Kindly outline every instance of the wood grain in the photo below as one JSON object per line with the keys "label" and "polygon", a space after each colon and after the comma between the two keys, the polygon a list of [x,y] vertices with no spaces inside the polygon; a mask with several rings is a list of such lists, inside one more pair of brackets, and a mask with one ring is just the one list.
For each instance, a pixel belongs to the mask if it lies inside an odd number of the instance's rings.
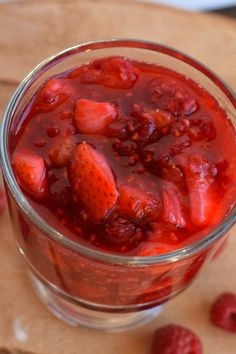
{"label": "wood grain", "polygon": [[[2,115],[8,100],[18,82],[39,62],[46,57],[60,50],[79,42],[103,38],[120,37],[140,38],[157,41],[173,46],[192,55],[210,67],[235,89],[236,87],[236,72],[235,68],[236,48],[236,22],[217,16],[192,13],[155,5],[125,1],[91,0],[60,0],[43,0],[39,1],[22,1],[0,5],[0,114]],[[44,354],[90,354],[98,352],[104,354],[140,354],[149,353],[152,331],[158,326],[171,322],[182,324],[192,329],[201,336],[204,347],[204,354],[235,354],[236,342],[235,335],[223,331],[211,325],[209,319],[209,308],[214,298],[223,291],[236,291],[236,279],[234,272],[236,265],[235,253],[236,243],[236,230],[231,231],[232,236],[228,246],[220,256],[206,268],[190,288],[167,305],[166,310],[161,316],[148,325],[131,332],[116,334],[108,334],[83,328],[70,327],[56,319],[43,307],[35,296],[29,284],[23,261],[18,254],[8,216],[6,212],[1,218],[0,227],[0,306],[1,310],[0,323],[0,346],[4,348],[18,348],[26,351]],[[17,320],[26,334],[26,340],[20,341],[13,329]]]}
{"label": "wood grain", "polygon": [[20,80],[39,62],[50,55],[79,42],[104,38],[120,37],[141,38],[161,42],[173,46],[190,54],[197,58],[213,69],[231,85],[236,85],[235,55],[236,49],[235,35],[236,31],[236,21],[224,19],[224,17],[187,12],[140,2],[99,0],[58,0],[43,0],[39,1],[23,1],[19,3],[1,4],[0,21],[0,67],[5,69],[0,72],[0,79]]}

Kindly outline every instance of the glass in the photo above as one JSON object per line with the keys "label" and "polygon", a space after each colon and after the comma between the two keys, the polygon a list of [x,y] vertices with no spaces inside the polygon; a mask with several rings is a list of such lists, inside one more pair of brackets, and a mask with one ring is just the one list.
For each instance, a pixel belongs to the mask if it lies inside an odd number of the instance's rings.
{"label": "glass", "polygon": [[137,60],[160,65],[170,68],[191,78],[212,94],[227,113],[234,126],[236,126],[235,101],[233,94],[224,82],[203,65],[191,58],[175,50],[156,43],[134,40],[108,40],[81,44],[66,50],[46,60],[35,68],[20,85],[14,94],[8,106],[4,117],[1,134],[1,151],[2,167],[8,199],[10,213],[19,249],[27,264],[31,280],[37,294],[51,312],[71,325],[81,324],[89,327],[114,331],[122,330],[140,325],[157,315],[161,309],[161,305],[185,289],[192,281],[203,266],[214,255],[225,239],[227,231],[231,228],[236,218],[235,207],[217,228],[200,240],[186,247],[173,252],[157,256],[136,257],[113,255],[89,248],[66,238],[51,226],[36,213],[30,205],[18,186],[13,173],[9,159],[8,142],[9,130],[17,125],[23,110],[40,85],[50,76],[99,58],[117,55],[125,56]]}

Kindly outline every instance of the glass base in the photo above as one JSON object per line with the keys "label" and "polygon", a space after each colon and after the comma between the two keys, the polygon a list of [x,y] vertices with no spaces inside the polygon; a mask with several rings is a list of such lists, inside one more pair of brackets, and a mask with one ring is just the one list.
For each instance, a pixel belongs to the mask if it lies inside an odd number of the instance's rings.
{"label": "glass base", "polygon": [[124,331],[136,328],[145,324],[157,316],[163,310],[163,304],[150,309],[127,313],[110,313],[93,310],[71,302],[60,296],[54,292],[43,283],[30,272],[29,274],[32,285],[38,297],[48,309],[52,313],[61,320],[72,326],[79,326],[79,325],[91,328],[112,332]]}

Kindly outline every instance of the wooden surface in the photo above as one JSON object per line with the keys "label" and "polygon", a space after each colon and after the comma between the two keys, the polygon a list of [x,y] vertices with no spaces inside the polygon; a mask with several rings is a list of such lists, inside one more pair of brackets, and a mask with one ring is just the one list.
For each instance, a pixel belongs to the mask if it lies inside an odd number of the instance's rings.
{"label": "wooden surface", "polygon": [[[31,0],[0,5],[0,111],[2,115],[10,96],[19,81],[39,62],[46,57],[62,49],[80,42],[101,38],[121,37],[140,38],[157,41],[173,46],[192,55],[213,69],[229,84],[236,90],[236,71],[235,67],[236,51],[236,22],[218,16],[189,13],[155,5],[122,1],[93,1],[89,0],[79,1],[73,0],[65,1],[47,0],[35,1]],[[46,311],[36,298],[29,284],[23,263],[17,252],[7,212],[0,220],[0,238],[1,242],[0,253],[0,347],[18,348],[43,354],[91,354],[97,352],[104,354],[148,354],[153,329],[165,323],[176,323],[188,326],[201,336],[204,347],[204,354],[236,354],[236,335],[225,332],[211,325],[208,314],[210,305],[217,295],[225,291],[236,291],[236,279],[235,275],[236,261],[235,255],[236,241],[236,229],[231,232],[232,236],[227,248],[220,256],[206,268],[190,288],[167,305],[166,310],[161,316],[146,326],[131,332],[118,334],[108,334],[81,328],[72,328],[59,321]]]}

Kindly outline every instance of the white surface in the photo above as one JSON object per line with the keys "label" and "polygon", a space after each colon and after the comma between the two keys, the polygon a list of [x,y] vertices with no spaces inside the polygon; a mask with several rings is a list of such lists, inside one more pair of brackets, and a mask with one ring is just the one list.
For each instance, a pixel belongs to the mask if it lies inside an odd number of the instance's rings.
{"label": "white surface", "polygon": [[15,339],[19,341],[20,342],[25,342],[27,340],[28,336],[26,331],[22,324],[21,320],[17,318],[15,320],[13,324],[13,332]]}
{"label": "white surface", "polygon": [[236,6],[236,0],[145,0],[148,2],[158,3],[163,4],[170,5],[191,10],[207,10],[226,7],[232,6]]}

